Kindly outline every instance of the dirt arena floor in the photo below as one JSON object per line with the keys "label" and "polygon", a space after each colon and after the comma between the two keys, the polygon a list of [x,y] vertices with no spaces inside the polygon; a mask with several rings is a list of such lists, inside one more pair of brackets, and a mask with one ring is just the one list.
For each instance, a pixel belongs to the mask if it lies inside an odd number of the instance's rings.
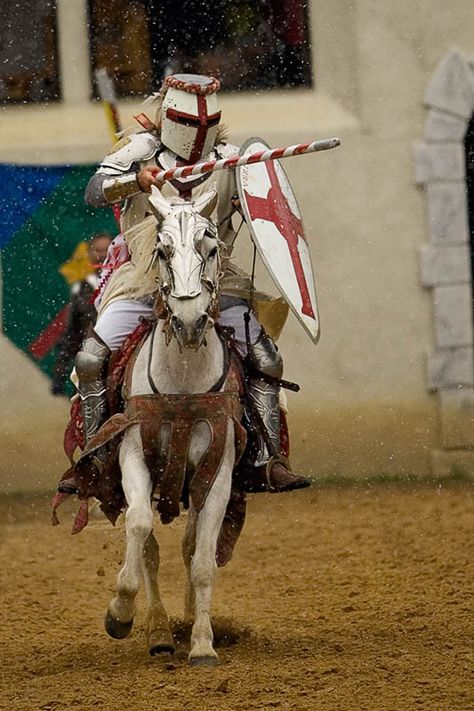
{"label": "dirt arena floor", "polygon": [[[213,669],[192,669],[187,666],[188,636],[175,622],[178,647],[174,657],[148,657],[144,629],[144,598],[140,595],[135,627],[128,640],[112,641],[103,630],[103,615],[113,591],[122,552],[123,530],[97,518],[79,536],[69,536],[72,508],[61,512],[62,526],[51,528],[47,500],[39,496],[32,501],[1,498],[0,581],[1,585],[0,710],[55,711],[65,709],[113,711],[214,711],[262,709],[315,711],[434,709],[448,711],[474,709],[472,591],[474,576],[472,537],[473,488],[468,482],[436,484],[329,486],[278,496],[261,495],[252,497],[247,523],[232,562],[218,573],[213,610],[220,665]],[[180,618],[184,574],[179,554],[184,518],[168,527],[155,526],[162,545],[162,595],[172,618]]]}

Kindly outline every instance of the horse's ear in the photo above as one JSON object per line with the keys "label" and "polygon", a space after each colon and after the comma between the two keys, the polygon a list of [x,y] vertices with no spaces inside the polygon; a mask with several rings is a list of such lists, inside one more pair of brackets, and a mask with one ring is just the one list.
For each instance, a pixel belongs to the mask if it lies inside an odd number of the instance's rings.
{"label": "horse's ear", "polygon": [[156,186],[152,185],[151,188],[151,194],[148,198],[153,212],[154,214],[160,222],[170,214],[172,208],[168,201],[164,198],[160,191]]}
{"label": "horse's ear", "polygon": [[207,219],[209,219],[216,206],[218,199],[218,194],[216,190],[212,190],[205,193],[195,200],[193,201],[193,205],[199,214]]}

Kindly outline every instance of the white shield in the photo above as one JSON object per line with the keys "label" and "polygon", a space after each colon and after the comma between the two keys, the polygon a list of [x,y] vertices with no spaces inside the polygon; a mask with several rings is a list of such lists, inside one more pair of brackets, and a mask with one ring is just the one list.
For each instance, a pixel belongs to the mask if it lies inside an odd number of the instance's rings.
{"label": "white shield", "polygon": [[[309,245],[305,236],[300,211],[288,179],[279,162],[275,160],[245,165],[237,169],[237,183],[239,196],[246,221],[253,240],[259,254],[274,282],[297,317],[315,343],[319,340],[320,326]],[[241,147],[240,154],[244,155],[266,150],[270,147],[260,138],[250,138]]]}

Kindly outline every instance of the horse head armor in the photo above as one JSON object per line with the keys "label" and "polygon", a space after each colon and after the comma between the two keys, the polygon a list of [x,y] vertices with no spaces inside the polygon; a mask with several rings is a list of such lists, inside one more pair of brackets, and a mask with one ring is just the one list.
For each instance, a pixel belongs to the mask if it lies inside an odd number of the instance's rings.
{"label": "horse head armor", "polygon": [[221,246],[216,227],[210,217],[216,205],[218,197],[216,190],[209,191],[192,201],[185,201],[180,198],[165,199],[157,188],[153,187],[149,201],[159,224],[157,234],[154,263],[158,265],[161,298],[168,312],[168,318],[171,329],[169,335],[174,335],[182,347],[195,348],[205,342],[205,332],[214,325],[214,320],[217,310],[219,282],[222,275],[220,254]]}

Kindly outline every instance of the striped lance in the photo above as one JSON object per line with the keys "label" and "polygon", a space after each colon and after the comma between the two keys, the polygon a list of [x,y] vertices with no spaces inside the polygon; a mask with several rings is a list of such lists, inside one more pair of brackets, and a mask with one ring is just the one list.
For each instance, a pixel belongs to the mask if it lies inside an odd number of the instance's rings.
{"label": "striped lance", "polygon": [[262,162],[327,150],[334,148],[340,145],[340,140],[334,137],[303,144],[298,144],[283,148],[279,148],[256,152],[248,155],[238,155],[223,159],[217,160],[211,160],[162,171],[156,174],[155,179],[162,182],[183,178],[193,175],[209,173],[216,171],[239,167],[248,164]]}

